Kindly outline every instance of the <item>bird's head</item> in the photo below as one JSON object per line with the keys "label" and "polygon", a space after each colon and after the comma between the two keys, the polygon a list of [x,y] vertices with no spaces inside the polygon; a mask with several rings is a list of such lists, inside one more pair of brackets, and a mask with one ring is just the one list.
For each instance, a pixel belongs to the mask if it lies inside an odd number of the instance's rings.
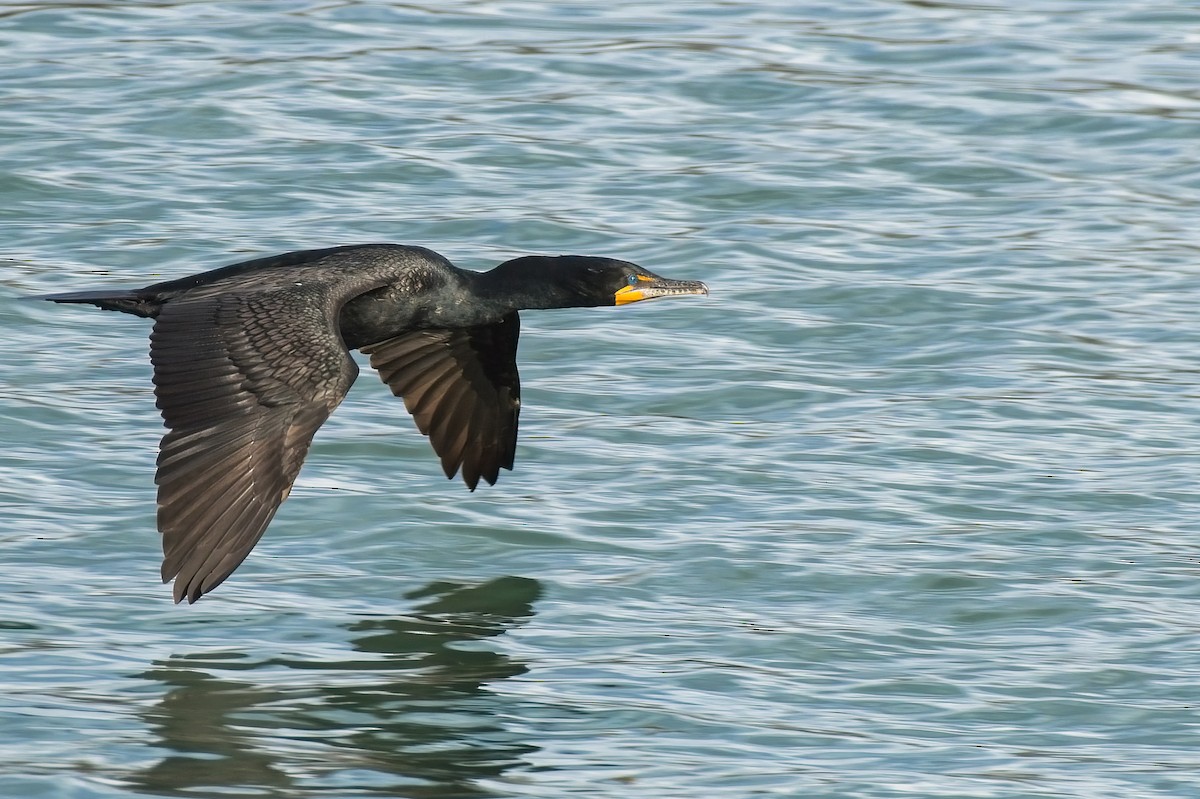
{"label": "bird's head", "polygon": [[510,285],[519,284],[525,291],[546,297],[546,303],[535,307],[587,307],[621,305],[662,297],[686,295],[708,295],[705,283],[664,278],[630,262],[595,256],[562,255],[558,256],[527,256],[503,263],[495,269]]}

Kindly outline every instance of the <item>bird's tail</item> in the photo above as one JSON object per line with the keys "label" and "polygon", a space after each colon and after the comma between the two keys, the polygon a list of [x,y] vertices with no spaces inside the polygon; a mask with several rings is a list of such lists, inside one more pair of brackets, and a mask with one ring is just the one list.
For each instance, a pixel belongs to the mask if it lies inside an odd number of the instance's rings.
{"label": "bird's tail", "polygon": [[144,317],[152,317],[157,315],[159,304],[135,291],[119,289],[100,289],[83,291],[58,293],[31,297],[30,299],[48,300],[59,303],[82,304],[90,304],[106,310],[125,312]]}

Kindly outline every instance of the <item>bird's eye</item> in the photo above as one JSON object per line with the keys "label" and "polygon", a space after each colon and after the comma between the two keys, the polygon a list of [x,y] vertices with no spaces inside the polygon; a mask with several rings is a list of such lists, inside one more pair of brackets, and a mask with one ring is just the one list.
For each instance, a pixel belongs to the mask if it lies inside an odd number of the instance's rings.
{"label": "bird's eye", "polygon": [[637,274],[630,274],[627,279],[628,285],[633,286],[637,285],[639,281]]}

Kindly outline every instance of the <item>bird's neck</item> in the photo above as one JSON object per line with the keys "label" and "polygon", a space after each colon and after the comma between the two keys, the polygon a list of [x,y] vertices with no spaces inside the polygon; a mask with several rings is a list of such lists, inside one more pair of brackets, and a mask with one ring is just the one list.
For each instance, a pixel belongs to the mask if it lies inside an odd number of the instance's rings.
{"label": "bird's neck", "polygon": [[508,312],[514,311],[579,307],[589,304],[583,301],[567,287],[544,280],[541,276],[521,277],[498,268],[488,272],[475,273],[473,283],[478,296],[485,298],[488,304]]}

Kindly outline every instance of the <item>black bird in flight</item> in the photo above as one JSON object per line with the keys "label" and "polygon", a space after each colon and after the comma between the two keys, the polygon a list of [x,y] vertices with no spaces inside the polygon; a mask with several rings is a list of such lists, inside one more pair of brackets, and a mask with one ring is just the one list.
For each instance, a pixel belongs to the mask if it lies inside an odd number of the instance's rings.
{"label": "black bird in flight", "polygon": [[316,431],[343,399],[359,371],[348,350],[361,350],[428,437],[448,478],[459,472],[472,491],[481,478],[493,485],[501,468],[513,468],[521,392],[516,361],[520,310],[621,305],[659,297],[708,293],[703,282],[664,279],[630,262],[590,256],[527,256],[508,261],[487,272],[464,271],[430,249],[390,244],[370,244],[293,252],[244,262],[135,290],[108,289],[52,294],[42,298],[61,303],[81,303],[154,319],[150,350],[157,402],[167,428],[157,460],[158,528],[163,536],[162,581],[174,580],[174,600],[194,602],[225,580],[250,553],[292,487]]}

